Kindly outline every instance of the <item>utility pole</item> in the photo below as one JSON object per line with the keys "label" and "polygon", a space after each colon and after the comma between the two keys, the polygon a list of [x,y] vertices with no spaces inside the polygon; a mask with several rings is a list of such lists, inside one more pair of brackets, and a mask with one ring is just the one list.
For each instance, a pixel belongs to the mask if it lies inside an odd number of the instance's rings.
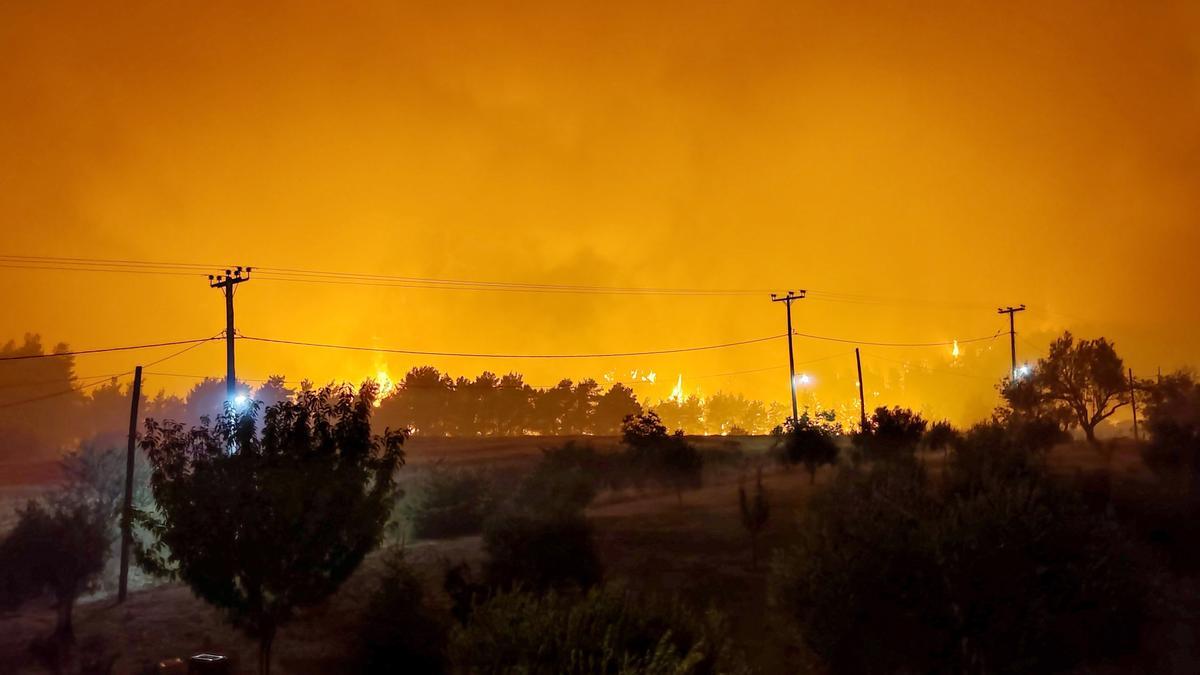
{"label": "utility pole", "polygon": [[793,335],[791,316],[791,305],[793,301],[805,298],[805,290],[800,290],[798,294],[790,289],[785,296],[779,297],[772,292],[771,296],[772,302],[784,302],[786,310],[789,366],[790,376],[790,386],[792,410],[792,420],[798,420],[798,412],[794,364]]}
{"label": "utility pole", "polygon": [[122,538],[121,542],[118,599],[118,603],[123,603],[127,595],[129,556],[132,539],[132,502],[137,426],[142,374],[142,366],[138,365],[135,369],[131,395],[131,405],[127,452],[126,471],[121,526],[122,524]]}
{"label": "utility pole", "polygon": [[998,313],[1003,314],[1008,314],[1010,325],[1010,332],[1011,369],[1010,373],[1011,381],[1015,382],[1017,378],[1017,364],[1015,344],[1015,324],[1014,317],[1015,313],[1026,310],[1026,306],[1022,304],[1017,307],[1010,306],[998,309]]}
{"label": "utility pole", "polygon": [[232,402],[236,395],[235,356],[234,342],[235,338],[234,311],[233,299],[235,286],[250,279],[251,268],[238,266],[233,271],[226,269],[224,275],[209,275],[210,287],[223,289],[226,312],[227,376],[227,401]]}
{"label": "utility pole", "polygon": [[1130,367],[1128,371],[1129,384],[1130,402],[1133,418],[1133,435],[1135,443],[1139,440],[1138,435],[1138,423],[1136,406],[1135,387],[1135,382],[1132,370]]}
{"label": "utility pole", "polygon": [[867,416],[865,406],[864,386],[862,372],[860,351],[857,346],[855,350],[858,379],[858,388],[860,399],[861,430],[864,434],[867,430]]}

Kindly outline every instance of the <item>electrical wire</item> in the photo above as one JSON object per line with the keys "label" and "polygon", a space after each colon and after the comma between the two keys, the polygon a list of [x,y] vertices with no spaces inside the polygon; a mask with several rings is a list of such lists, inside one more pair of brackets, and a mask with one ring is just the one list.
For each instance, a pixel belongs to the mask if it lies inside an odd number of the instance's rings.
{"label": "electrical wire", "polygon": [[218,339],[218,336],[200,339],[182,340],[125,346],[79,350],[39,354],[16,355],[0,357],[0,362],[65,357],[101,353],[118,352],[179,345],[186,344],[196,345]]}
{"label": "electrical wire", "polygon": [[783,338],[787,335],[776,335],[726,343],[678,348],[622,352],[594,353],[544,354],[448,352],[393,348],[359,346],[259,337],[238,334],[238,338],[250,341],[277,344],[358,351],[426,356],[523,359],[574,359],[624,357],[658,355],[713,350],[760,343]]}
{"label": "electrical wire", "polygon": [[796,336],[810,339],[868,346],[895,347],[912,347],[916,348],[950,346],[957,344],[966,344],[996,339],[1005,332],[1000,331],[992,335],[966,339],[935,342],[883,342],[859,340],[810,334],[797,332],[792,333]]}

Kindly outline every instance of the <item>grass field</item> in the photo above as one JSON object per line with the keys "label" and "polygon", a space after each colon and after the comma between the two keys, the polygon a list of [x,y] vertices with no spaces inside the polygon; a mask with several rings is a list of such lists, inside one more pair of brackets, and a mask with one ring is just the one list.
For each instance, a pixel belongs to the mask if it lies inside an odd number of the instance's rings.
{"label": "grass field", "polygon": [[[766,608],[766,564],[751,568],[747,535],[740,523],[737,499],[738,467],[734,463],[707,474],[705,487],[686,494],[679,505],[674,494],[628,493],[603,495],[590,510],[607,579],[642,591],[680,596],[698,608],[715,607],[728,616],[735,639],[762,673],[822,672],[817,662]],[[125,605],[118,606],[110,596],[88,598],[77,608],[76,629],[82,653],[103,649],[117,655],[114,673],[141,673],[161,659],[209,650],[234,655],[245,671],[254,668],[256,644],[224,624],[219,614],[179,585],[151,585],[146,579]],[[357,630],[359,613],[379,574],[380,560],[372,555],[331,601],[307,611],[281,631],[275,650],[277,674],[341,673]],[[527,466],[542,450],[564,439],[526,438],[518,439],[414,439],[410,446],[409,481],[434,462],[458,463],[482,468]],[[1114,484],[1143,491],[1155,481],[1133,450],[1118,448],[1107,460],[1087,446],[1071,445],[1058,448],[1047,461],[1054,471],[1067,479],[1110,465]],[[1147,639],[1154,662],[1122,664],[1116,672],[1184,672],[1200,636],[1195,619],[1166,612]],[[764,476],[772,507],[771,519],[759,543],[764,552],[786,539],[813,488],[805,471],[770,468]],[[30,640],[51,630],[54,614],[46,603],[26,606],[20,613],[0,614],[0,661],[9,672],[41,672],[26,653]],[[483,555],[479,536],[407,544],[408,558],[440,598],[440,578],[447,566],[463,561],[478,566]],[[742,450],[752,463],[769,448],[769,438],[697,438],[706,451]],[[38,489],[29,485],[4,488],[9,498]],[[923,458],[935,472],[942,456],[933,453]],[[1196,593],[1186,584],[1180,595],[1191,605]],[[614,445],[612,439],[591,439],[600,447]],[[829,479],[832,469],[818,474],[817,485]]]}

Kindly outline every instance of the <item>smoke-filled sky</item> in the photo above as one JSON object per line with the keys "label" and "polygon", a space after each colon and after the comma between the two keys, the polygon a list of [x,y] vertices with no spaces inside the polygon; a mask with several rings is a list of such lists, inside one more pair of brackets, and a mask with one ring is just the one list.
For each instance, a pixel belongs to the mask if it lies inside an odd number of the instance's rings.
{"label": "smoke-filled sky", "polygon": [[[1008,329],[996,306],[1024,303],[1017,351],[1032,359],[1059,330],[1112,338],[1132,367],[1144,374],[1200,362],[1200,313],[1200,7],[1194,3],[558,2],[540,3],[195,3],[4,3],[0,8],[0,254],[231,264],[527,283],[815,291],[794,307],[797,331],[863,341],[926,342],[977,337]],[[784,332],[783,308],[763,296],[648,296],[494,292],[288,282],[262,278],[239,287],[237,328],[247,335],[428,350],[545,353],[646,350],[727,342]],[[209,336],[223,329],[223,300],[201,277],[0,268],[5,292],[0,337],[32,332],[82,348]],[[238,346],[239,375],[355,379],[428,362],[457,374],[520,370],[532,384],[655,371],[657,382],[636,385],[642,398],[665,398],[681,374],[688,393],[727,390],[769,400],[787,400],[786,348],[778,341],[724,350],[643,358],[535,361],[413,357],[245,343]],[[960,349],[863,347],[868,397],[962,419],[987,412],[1009,364],[1004,336]],[[811,375],[804,396],[832,406],[854,400],[853,345],[805,339],[796,340],[797,369]],[[214,343],[161,365],[162,372],[222,375],[224,351]],[[82,375],[120,371],[168,352],[80,357]],[[183,391],[193,380],[159,375],[147,386]]]}

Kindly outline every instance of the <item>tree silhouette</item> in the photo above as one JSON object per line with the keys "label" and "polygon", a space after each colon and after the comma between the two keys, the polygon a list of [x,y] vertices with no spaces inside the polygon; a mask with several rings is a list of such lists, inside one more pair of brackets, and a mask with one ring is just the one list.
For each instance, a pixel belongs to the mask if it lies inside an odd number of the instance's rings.
{"label": "tree silhouette", "polygon": [[839,450],[836,439],[840,431],[833,411],[820,411],[813,415],[806,409],[798,419],[788,419],[782,428],[783,458],[787,464],[803,464],[810,475],[810,484],[815,482],[815,473],[821,466],[835,464],[838,458]]}
{"label": "tree silhouette", "polygon": [[748,496],[745,486],[744,476],[740,477],[738,490],[739,498],[739,506],[743,525],[749,533],[751,538],[751,557],[752,569],[757,567],[758,555],[757,537],[766,524],[769,517],[769,504],[762,480],[762,467],[756,469],[755,492],[753,497]]}
{"label": "tree silhouette", "polygon": [[177,575],[200,597],[223,610],[233,622],[259,641],[259,671],[269,674],[271,645],[278,629],[290,619],[297,608],[312,606],[330,596],[378,543],[394,502],[396,469],[403,463],[403,433],[388,431],[373,437],[369,421],[378,387],[368,382],[356,393],[347,386],[302,391],[295,401],[285,401],[266,409],[260,434],[256,429],[255,405],[241,415],[229,408],[214,422],[186,430],[182,424],[148,420],[141,444],[152,465],[151,484],[159,512],[146,516],[158,541],[138,553],[143,565],[152,571]]}
{"label": "tree silhouette", "polygon": [[854,445],[866,451],[869,457],[876,459],[898,459],[912,456],[921,440],[927,423],[920,415],[909,409],[897,406],[892,408],[878,407],[869,418],[866,428],[852,437]]}
{"label": "tree silhouette", "polygon": [[90,587],[103,568],[111,539],[110,514],[93,504],[64,492],[44,502],[31,500],[18,514],[17,525],[0,544],[0,606],[16,606],[48,590],[54,595],[57,617],[54,637],[64,643],[73,640],[72,614],[76,599]]}
{"label": "tree silhouette", "polygon": [[599,435],[614,435],[619,433],[622,422],[626,417],[639,415],[643,412],[632,389],[617,382],[598,399],[593,417],[593,428],[595,433]]}
{"label": "tree silhouette", "polygon": [[286,378],[281,375],[271,375],[265,383],[253,392],[253,398],[261,404],[265,409],[289,400],[295,395],[296,391],[286,386]]}
{"label": "tree silhouette", "polygon": [[[73,357],[66,356],[58,358],[40,358],[6,361],[0,371],[0,457],[6,455],[27,458],[46,454],[68,441],[79,432],[74,425],[85,399],[75,379]],[[26,334],[22,342],[9,341],[0,348],[0,357],[32,356],[67,351],[67,344],[59,344],[49,351],[44,348],[38,334]]]}
{"label": "tree silhouette", "polygon": [[669,433],[656,413],[651,411],[640,415],[627,417],[622,425],[622,440],[628,448],[628,458],[634,471],[640,471],[657,482],[674,490],[680,505],[682,502],[682,491],[699,486],[702,476],[703,458],[684,436],[682,430],[677,430],[673,435]]}
{"label": "tree silhouette", "polygon": [[1033,389],[1039,400],[1067,412],[1072,426],[1079,426],[1090,443],[1096,445],[1095,427],[1129,402],[1129,393],[1122,360],[1116,353],[1113,345],[1104,338],[1076,341],[1070,332],[1066,332],[1051,344],[1048,356],[1039,360],[1031,381]]}
{"label": "tree silhouette", "polygon": [[1149,442],[1145,452],[1146,463],[1153,468],[1168,475],[1177,474],[1182,468],[1189,478],[1190,488],[1194,491],[1200,488],[1200,385],[1190,372],[1179,372],[1163,377],[1159,383],[1146,388],[1149,394],[1145,410]]}

